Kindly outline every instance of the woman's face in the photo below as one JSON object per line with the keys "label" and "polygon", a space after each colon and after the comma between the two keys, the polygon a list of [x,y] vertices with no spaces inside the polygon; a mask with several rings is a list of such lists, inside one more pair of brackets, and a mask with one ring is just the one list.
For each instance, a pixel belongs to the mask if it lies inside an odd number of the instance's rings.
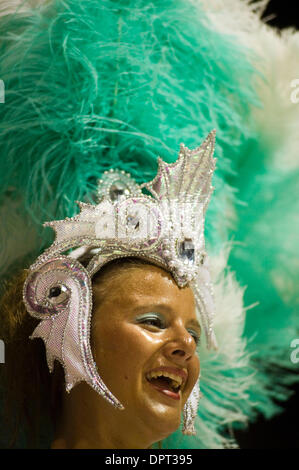
{"label": "woman's face", "polygon": [[119,275],[109,283],[103,299],[97,300],[96,286],[94,292],[94,311],[92,325],[92,348],[99,372],[105,384],[124,406],[126,411],[117,411],[131,417],[138,430],[146,429],[157,435],[157,440],[164,438],[179,427],[182,409],[199,375],[199,361],[196,351],[196,344],[200,335],[200,327],[196,319],[193,291],[189,287],[179,288],[171,276],[160,268],[148,264],[132,268],[120,270]]}

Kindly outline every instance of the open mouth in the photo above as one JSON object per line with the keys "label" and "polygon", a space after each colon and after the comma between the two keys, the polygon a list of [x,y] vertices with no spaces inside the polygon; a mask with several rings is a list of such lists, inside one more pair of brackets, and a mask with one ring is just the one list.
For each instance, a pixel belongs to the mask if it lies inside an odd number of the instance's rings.
{"label": "open mouth", "polygon": [[168,371],[162,370],[154,370],[147,373],[146,378],[149,383],[157,390],[169,397],[178,400],[180,399],[180,392],[185,382],[182,376]]}

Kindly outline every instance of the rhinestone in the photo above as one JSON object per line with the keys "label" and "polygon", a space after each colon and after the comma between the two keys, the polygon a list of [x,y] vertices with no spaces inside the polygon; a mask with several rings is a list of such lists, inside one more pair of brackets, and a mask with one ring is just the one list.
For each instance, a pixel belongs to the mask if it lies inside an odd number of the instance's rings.
{"label": "rhinestone", "polygon": [[50,288],[49,293],[49,298],[54,297],[58,297],[61,293],[61,287],[59,286],[55,287]]}
{"label": "rhinestone", "polygon": [[139,218],[133,215],[128,215],[127,218],[127,225],[135,229],[135,230],[139,228]]}
{"label": "rhinestone", "polygon": [[194,244],[191,239],[185,239],[185,240],[179,243],[179,247],[178,251],[179,253],[179,257],[186,261],[194,263],[194,259],[195,249]]}
{"label": "rhinestone", "polygon": [[65,302],[69,297],[70,295],[69,289],[65,286],[63,285],[59,285],[61,286],[55,286],[50,288],[48,292],[48,300],[53,306],[58,305]]}
{"label": "rhinestone", "polygon": [[123,196],[129,196],[130,194],[130,192],[128,186],[120,180],[116,181],[111,185],[109,192],[109,195],[112,201],[116,201],[120,200]]}

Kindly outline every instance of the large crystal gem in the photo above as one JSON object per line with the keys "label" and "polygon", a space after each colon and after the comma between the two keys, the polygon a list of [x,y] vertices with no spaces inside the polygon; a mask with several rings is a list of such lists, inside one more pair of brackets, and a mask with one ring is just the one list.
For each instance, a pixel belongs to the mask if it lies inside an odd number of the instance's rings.
{"label": "large crystal gem", "polygon": [[111,186],[109,191],[109,195],[112,201],[117,201],[121,199],[124,195],[126,197],[130,195],[130,191],[127,185],[123,182],[120,180],[116,180]]}
{"label": "large crystal gem", "polygon": [[179,243],[178,247],[178,251],[179,257],[183,259],[184,261],[185,262],[194,263],[195,253],[195,249],[194,244],[191,239],[184,239],[183,241]]}
{"label": "large crystal gem", "polygon": [[139,227],[139,218],[135,215],[128,215],[127,218],[127,225],[135,230],[137,230]]}
{"label": "large crystal gem", "polygon": [[58,287],[54,287],[50,288],[49,292],[49,296],[50,298],[54,297],[58,297],[61,293],[62,291],[60,286],[56,286]]}
{"label": "large crystal gem", "polygon": [[50,288],[48,292],[48,302],[55,306],[56,305],[58,305],[67,301],[70,296],[70,292],[68,288],[66,286],[62,285],[58,285]]}

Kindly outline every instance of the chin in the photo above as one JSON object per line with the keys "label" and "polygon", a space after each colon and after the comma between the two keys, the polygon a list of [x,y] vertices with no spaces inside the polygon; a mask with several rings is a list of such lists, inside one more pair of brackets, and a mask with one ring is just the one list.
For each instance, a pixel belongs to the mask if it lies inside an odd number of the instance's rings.
{"label": "chin", "polygon": [[160,440],[164,439],[174,432],[180,427],[181,421],[181,410],[175,410],[157,403],[158,404],[151,404],[151,408],[146,410],[148,411],[143,410],[144,416],[144,422],[148,430],[151,429],[151,433],[153,437],[153,442],[156,442]]}
{"label": "chin", "polygon": [[173,423],[165,423],[165,425],[161,424],[158,437],[156,440],[159,441],[165,439],[180,428],[181,421],[180,419]]}

